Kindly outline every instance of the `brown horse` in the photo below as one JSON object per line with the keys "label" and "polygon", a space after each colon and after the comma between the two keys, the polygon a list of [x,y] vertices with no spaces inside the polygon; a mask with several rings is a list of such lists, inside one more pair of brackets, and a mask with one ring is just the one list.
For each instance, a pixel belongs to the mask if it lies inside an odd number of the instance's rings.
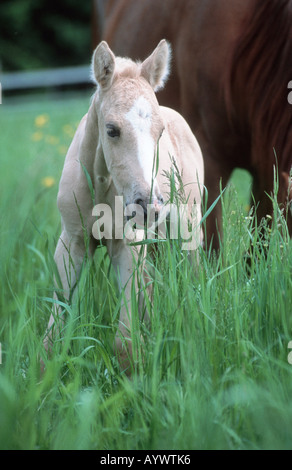
{"label": "brown horse", "polygon": [[[271,194],[274,186],[274,167],[277,166],[279,178],[278,201],[286,208],[290,233],[292,233],[291,195],[292,135],[292,107],[287,98],[289,93],[288,84],[292,79],[292,0],[286,0],[138,0],[94,0],[94,43],[105,38],[116,53],[137,59],[147,55],[162,37],[166,38],[173,46],[173,61],[172,74],[167,87],[159,96],[160,103],[175,108],[185,117],[199,141],[204,157],[206,173],[205,177],[210,203],[218,196],[220,178],[224,187],[236,166],[247,170],[253,175],[253,195],[258,206],[257,213],[259,219],[272,211],[272,204],[267,194]],[[208,220],[209,241],[214,235],[213,246],[218,247],[217,229],[220,225],[220,205],[218,204]]]}

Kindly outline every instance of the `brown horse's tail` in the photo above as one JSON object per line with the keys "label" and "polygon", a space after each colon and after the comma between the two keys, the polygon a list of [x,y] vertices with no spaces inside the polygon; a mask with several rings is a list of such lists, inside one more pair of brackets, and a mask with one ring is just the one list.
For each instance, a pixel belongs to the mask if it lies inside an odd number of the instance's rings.
{"label": "brown horse's tail", "polygon": [[228,99],[231,119],[239,119],[238,125],[246,129],[251,138],[252,156],[252,164],[259,169],[272,168],[275,163],[275,154],[277,155],[279,170],[286,171],[289,175],[292,162],[292,107],[288,100],[288,84],[292,79],[292,9],[291,0],[267,0],[254,2],[254,10],[247,19],[242,34],[235,47],[229,71],[229,88]]}

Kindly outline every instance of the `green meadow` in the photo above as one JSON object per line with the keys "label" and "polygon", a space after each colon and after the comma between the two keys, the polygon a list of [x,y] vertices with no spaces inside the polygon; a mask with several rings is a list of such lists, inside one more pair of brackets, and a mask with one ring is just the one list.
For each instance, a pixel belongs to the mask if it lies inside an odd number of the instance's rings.
{"label": "green meadow", "polygon": [[[90,95],[4,101],[0,108],[0,331],[0,449],[63,449],[132,450],[251,449],[292,449],[292,369],[289,343],[292,339],[292,246],[284,219],[275,202],[274,219],[263,221],[261,229],[254,222],[254,212],[249,206],[250,178],[244,171],[236,171],[218,203],[223,205],[224,239],[217,255],[202,249],[198,253],[198,268],[194,268],[178,241],[160,243],[157,258],[149,261],[153,275],[153,301],[148,303],[151,321],[149,329],[139,322],[135,295],[132,301],[133,318],[132,339],[135,368],[130,381],[119,368],[112,346],[117,324],[121,299],[105,248],[98,249],[93,260],[84,267],[78,287],[70,305],[63,305],[66,321],[55,344],[52,357],[46,359],[42,341],[53,304],[54,272],[53,254],[60,231],[60,219],[56,204],[58,185],[66,152],[78,123],[89,107]],[[44,374],[40,375],[39,365],[41,356],[47,365]]]}

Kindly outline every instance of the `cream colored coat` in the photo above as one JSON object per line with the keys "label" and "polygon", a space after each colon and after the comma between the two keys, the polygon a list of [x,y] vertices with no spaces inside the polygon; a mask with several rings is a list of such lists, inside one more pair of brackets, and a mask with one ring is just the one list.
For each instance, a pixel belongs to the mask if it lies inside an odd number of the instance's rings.
{"label": "cream colored coat", "polygon": [[[198,224],[201,218],[201,197],[204,180],[203,158],[197,141],[184,119],[176,112],[171,109],[159,106],[154,92],[162,87],[169,73],[170,47],[166,41],[162,40],[152,54],[142,63],[135,63],[128,59],[116,58],[105,42],[100,43],[93,56],[92,71],[97,84],[97,90],[93,98],[88,112],[81,121],[67,154],[59,187],[58,204],[62,220],[62,231],[55,253],[55,259],[62,283],[65,298],[69,299],[79,277],[86,250],[92,255],[96,246],[96,240],[93,235],[96,219],[93,215],[93,206],[103,203],[112,210],[112,224],[108,239],[102,240],[106,246],[119,281],[120,289],[125,292],[115,344],[123,368],[128,367],[131,356],[131,309],[130,304],[133,269],[133,251],[127,238],[115,238],[116,230],[115,212],[117,196],[122,196],[123,208],[133,203],[139,204],[147,214],[147,204],[151,203],[156,215],[161,213],[169,197],[170,183],[164,172],[170,172],[174,162],[181,176],[189,206],[189,215],[195,201],[195,249],[202,240],[202,231]],[[47,349],[53,336],[52,331],[55,319],[52,314],[45,342]],[[157,175],[152,173],[156,166],[156,152],[159,140],[159,165]],[[92,189],[88,180],[88,175],[92,183]]]}

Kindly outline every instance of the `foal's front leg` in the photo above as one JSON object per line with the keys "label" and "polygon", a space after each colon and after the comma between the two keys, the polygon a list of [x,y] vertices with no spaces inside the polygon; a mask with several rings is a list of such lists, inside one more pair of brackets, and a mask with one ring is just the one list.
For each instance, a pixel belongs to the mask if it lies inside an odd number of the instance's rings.
{"label": "foal's front leg", "polygon": [[126,371],[127,375],[131,375],[131,365],[133,357],[132,352],[132,342],[131,338],[132,320],[131,304],[132,290],[132,284],[135,283],[135,292],[138,297],[137,300],[139,309],[139,313],[141,313],[141,307],[143,304],[143,296],[139,289],[135,269],[138,259],[138,251],[129,247],[123,240],[112,240],[108,248],[108,249],[118,280],[120,292],[123,292],[118,329],[115,338],[114,346],[121,368]]}
{"label": "foal's front leg", "polygon": [[[64,300],[65,302],[69,302],[72,296],[80,275],[81,270],[85,254],[85,246],[83,238],[75,236],[70,237],[64,229],[57,244],[57,245],[54,257],[62,286],[57,286],[54,296],[55,301]],[[60,307],[57,302],[53,308],[53,313],[51,314],[44,340],[44,345],[47,352],[51,352],[53,340],[60,335],[60,322],[56,325],[55,320],[60,320],[63,324],[63,320]],[[58,296],[57,292],[61,287],[62,291],[61,295]]]}

